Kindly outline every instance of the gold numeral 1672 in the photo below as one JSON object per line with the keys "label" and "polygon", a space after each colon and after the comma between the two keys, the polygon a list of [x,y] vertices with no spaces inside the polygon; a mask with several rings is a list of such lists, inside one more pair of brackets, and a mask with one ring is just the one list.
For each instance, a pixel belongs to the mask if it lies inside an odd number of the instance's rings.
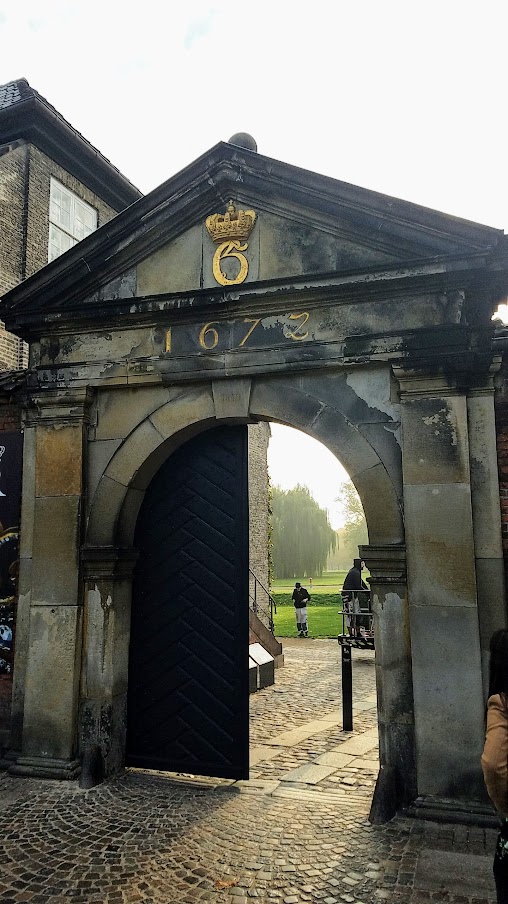
{"label": "gold numeral 1672", "polygon": [[199,345],[205,350],[211,350],[217,346],[219,339],[218,333],[214,325],[216,322],[209,322],[204,325],[199,334]]}
{"label": "gold numeral 1672", "polygon": [[306,339],[309,334],[307,330],[305,333],[300,332],[308,321],[309,319],[309,312],[303,312],[299,314],[294,313],[289,315],[289,320],[303,320],[298,326],[295,331],[289,331],[288,335],[292,339],[296,341],[300,341]]}

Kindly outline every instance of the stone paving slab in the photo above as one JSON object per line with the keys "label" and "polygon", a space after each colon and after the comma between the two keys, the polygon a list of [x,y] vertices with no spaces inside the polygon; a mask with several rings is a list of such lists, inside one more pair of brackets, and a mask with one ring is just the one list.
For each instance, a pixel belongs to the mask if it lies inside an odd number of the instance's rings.
{"label": "stone paving slab", "polygon": [[271,793],[275,797],[283,797],[296,799],[317,805],[328,803],[341,808],[346,802],[350,813],[362,814],[366,822],[369,813],[370,803],[365,796],[354,790],[343,788],[329,791],[315,786],[307,786],[303,784],[279,783],[278,787]]}
{"label": "stone paving slab", "polygon": [[371,710],[376,709],[376,703],[368,700],[362,700],[353,703],[353,712],[358,712],[367,711]]}
{"label": "stone paving slab", "polygon": [[330,766],[336,769],[341,769],[353,762],[357,763],[357,759],[354,755],[343,753],[341,749],[337,748],[319,756],[315,761],[316,764],[326,766]]}
{"label": "stone paving slab", "polygon": [[250,780],[241,780],[234,783],[235,790],[238,790],[243,793],[258,794],[270,795],[275,793],[280,786],[280,782],[276,780],[271,781]]}
{"label": "stone paving slab", "polygon": [[326,721],[338,724],[342,722],[342,708],[338,709],[320,716],[320,721]]}
{"label": "stone paving slab", "polygon": [[267,745],[263,746],[261,745],[256,747],[252,747],[249,752],[250,767],[256,766],[258,763],[270,760],[279,755],[281,751],[281,747],[272,747]]}
{"label": "stone paving slab", "polygon": [[295,746],[313,735],[330,729],[331,720],[323,719],[307,722],[306,724],[282,733],[274,737],[267,739],[265,743],[277,746],[286,746],[290,747]]}
{"label": "stone paving slab", "polygon": [[444,893],[452,887],[456,895],[474,895],[480,898],[492,892],[492,857],[473,854],[468,854],[437,850],[424,849],[419,853],[414,882],[415,888]]}
{"label": "stone paving slab", "polygon": [[344,753],[349,753],[357,755],[363,755],[375,749],[378,744],[377,731],[372,733],[368,732],[350,738],[340,745],[340,751]]}
{"label": "stone paving slab", "polygon": [[318,784],[321,780],[327,777],[336,771],[336,767],[322,765],[308,764],[299,767],[284,775],[280,781],[285,781],[299,782],[305,784],[314,785]]}
{"label": "stone paving slab", "polygon": [[363,758],[360,756],[356,756],[352,761],[356,769],[373,773],[377,775],[379,768],[379,763],[378,759],[371,759]]}

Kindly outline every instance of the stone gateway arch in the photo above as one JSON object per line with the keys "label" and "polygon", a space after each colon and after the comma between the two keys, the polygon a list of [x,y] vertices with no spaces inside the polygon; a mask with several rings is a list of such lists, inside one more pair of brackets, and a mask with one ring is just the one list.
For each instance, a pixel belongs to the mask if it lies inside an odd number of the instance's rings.
{"label": "stone gateway arch", "polygon": [[[212,672],[211,646],[225,657],[216,675],[217,720],[205,730],[194,724],[193,767],[208,763],[210,736],[224,744],[216,774],[246,774],[229,754],[245,735],[244,674],[227,645],[244,650],[246,600],[242,490],[227,512],[217,496],[242,487],[242,433],[263,420],[293,425],[324,443],[346,467],[362,499],[370,540],[361,552],[370,569],[374,603],[381,772],[375,797],[381,812],[416,800],[423,813],[484,806],[480,765],[489,634],[507,623],[494,412],[494,380],[500,362],[492,350],[492,313],[508,292],[508,247],[503,233],[298,169],[223,142],[3,298],[1,314],[7,325],[30,343],[30,373],[24,403],[24,459],[18,621],[13,697],[12,772],[59,777],[76,775],[82,750],[100,744],[108,773],[128,762],[156,762],[156,738],[139,757],[132,745],[132,668],[131,624],[155,568],[162,584],[172,580],[179,615],[193,638],[192,591],[206,583],[219,611],[226,598],[231,609],[217,617],[212,636],[194,655],[197,671]],[[146,644],[166,634],[168,645],[181,630],[146,606],[143,617]],[[181,645],[173,651],[180,684],[170,676],[171,725],[180,720],[185,668]],[[199,495],[205,532],[191,535],[186,514]],[[143,556],[154,563],[140,579],[138,524],[147,525]],[[155,554],[169,526],[178,523],[167,558]],[[227,732],[229,702],[236,692],[241,704]]]}

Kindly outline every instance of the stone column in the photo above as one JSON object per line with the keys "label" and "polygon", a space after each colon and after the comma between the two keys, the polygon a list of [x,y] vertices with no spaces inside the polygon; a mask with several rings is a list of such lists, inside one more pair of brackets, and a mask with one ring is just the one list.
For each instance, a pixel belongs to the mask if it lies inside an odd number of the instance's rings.
{"label": "stone column", "polygon": [[404,547],[360,546],[360,554],[371,572],[370,583],[375,635],[377,700],[380,756],[380,774],[376,788],[371,815],[372,822],[385,821],[393,816],[400,805],[409,803],[416,795],[416,778],[413,699],[409,614],[406,584],[406,560]]}
{"label": "stone column", "polygon": [[126,732],[126,712],[130,629],[132,572],[138,554],[134,550],[115,547],[88,547],[83,550],[83,569],[85,584],[83,648],[83,664],[80,712],[80,749],[85,757],[92,751],[99,751],[105,775],[117,770],[124,765]]}
{"label": "stone column", "polygon": [[453,386],[453,375],[428,375],[396,369],[401,391],[403,482],[416,739],[417,788],[420,798],[450,798],[456,800],[483,800],[484,792],[479,761],[483,743],[483,701],[478,610],[477,605],[467,398],[465,393]]}
{"label": "stone column", "polygon": [[491,379],[487,386],[469,391],[467,401],[474,543],[484,693],[486,698],[488,689],[489,642],[492,634],[497,628],[506,627],[507,619],[505,596],[505,580],[501,525],[501,517],[494,403],[494,387]]}
{"label": "stone column", "polygon": [[81,653],[82,612],[79,584],[79,563],[85,431],[89,398],[87,389],[70,391],[49,391],[34,399],[27,416],[28,438],[24,463],[20,574],[23,616],[16,652],[15,671],[16,718],[22,746],[21,755],[9,771],[16,773],[61,778],[74,777],[80,769],[77,759],[77,711]]}
{"label": "stone column", "polygon": [[25,684],[29,645],[33,532],[34,525],[35,495],[36,430],[30,414],[25,412],[23,432],[23,469],[19,556],[20,562],[16,624],[15,649],[11,717],[10,748],[8,756],[14,761],[21,755],[23,724]]}

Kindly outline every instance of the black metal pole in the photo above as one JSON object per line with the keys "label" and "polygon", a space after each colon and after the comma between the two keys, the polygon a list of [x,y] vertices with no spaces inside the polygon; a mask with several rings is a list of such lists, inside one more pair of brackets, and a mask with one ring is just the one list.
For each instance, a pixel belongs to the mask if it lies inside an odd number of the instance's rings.
{"label": "black metal pole", "polygon": [[353,731],[353,725],[352,688],[352,648],[350,644],[346,643],[341,643],[342,659],[342,698],[343,720],[343,731]]}

